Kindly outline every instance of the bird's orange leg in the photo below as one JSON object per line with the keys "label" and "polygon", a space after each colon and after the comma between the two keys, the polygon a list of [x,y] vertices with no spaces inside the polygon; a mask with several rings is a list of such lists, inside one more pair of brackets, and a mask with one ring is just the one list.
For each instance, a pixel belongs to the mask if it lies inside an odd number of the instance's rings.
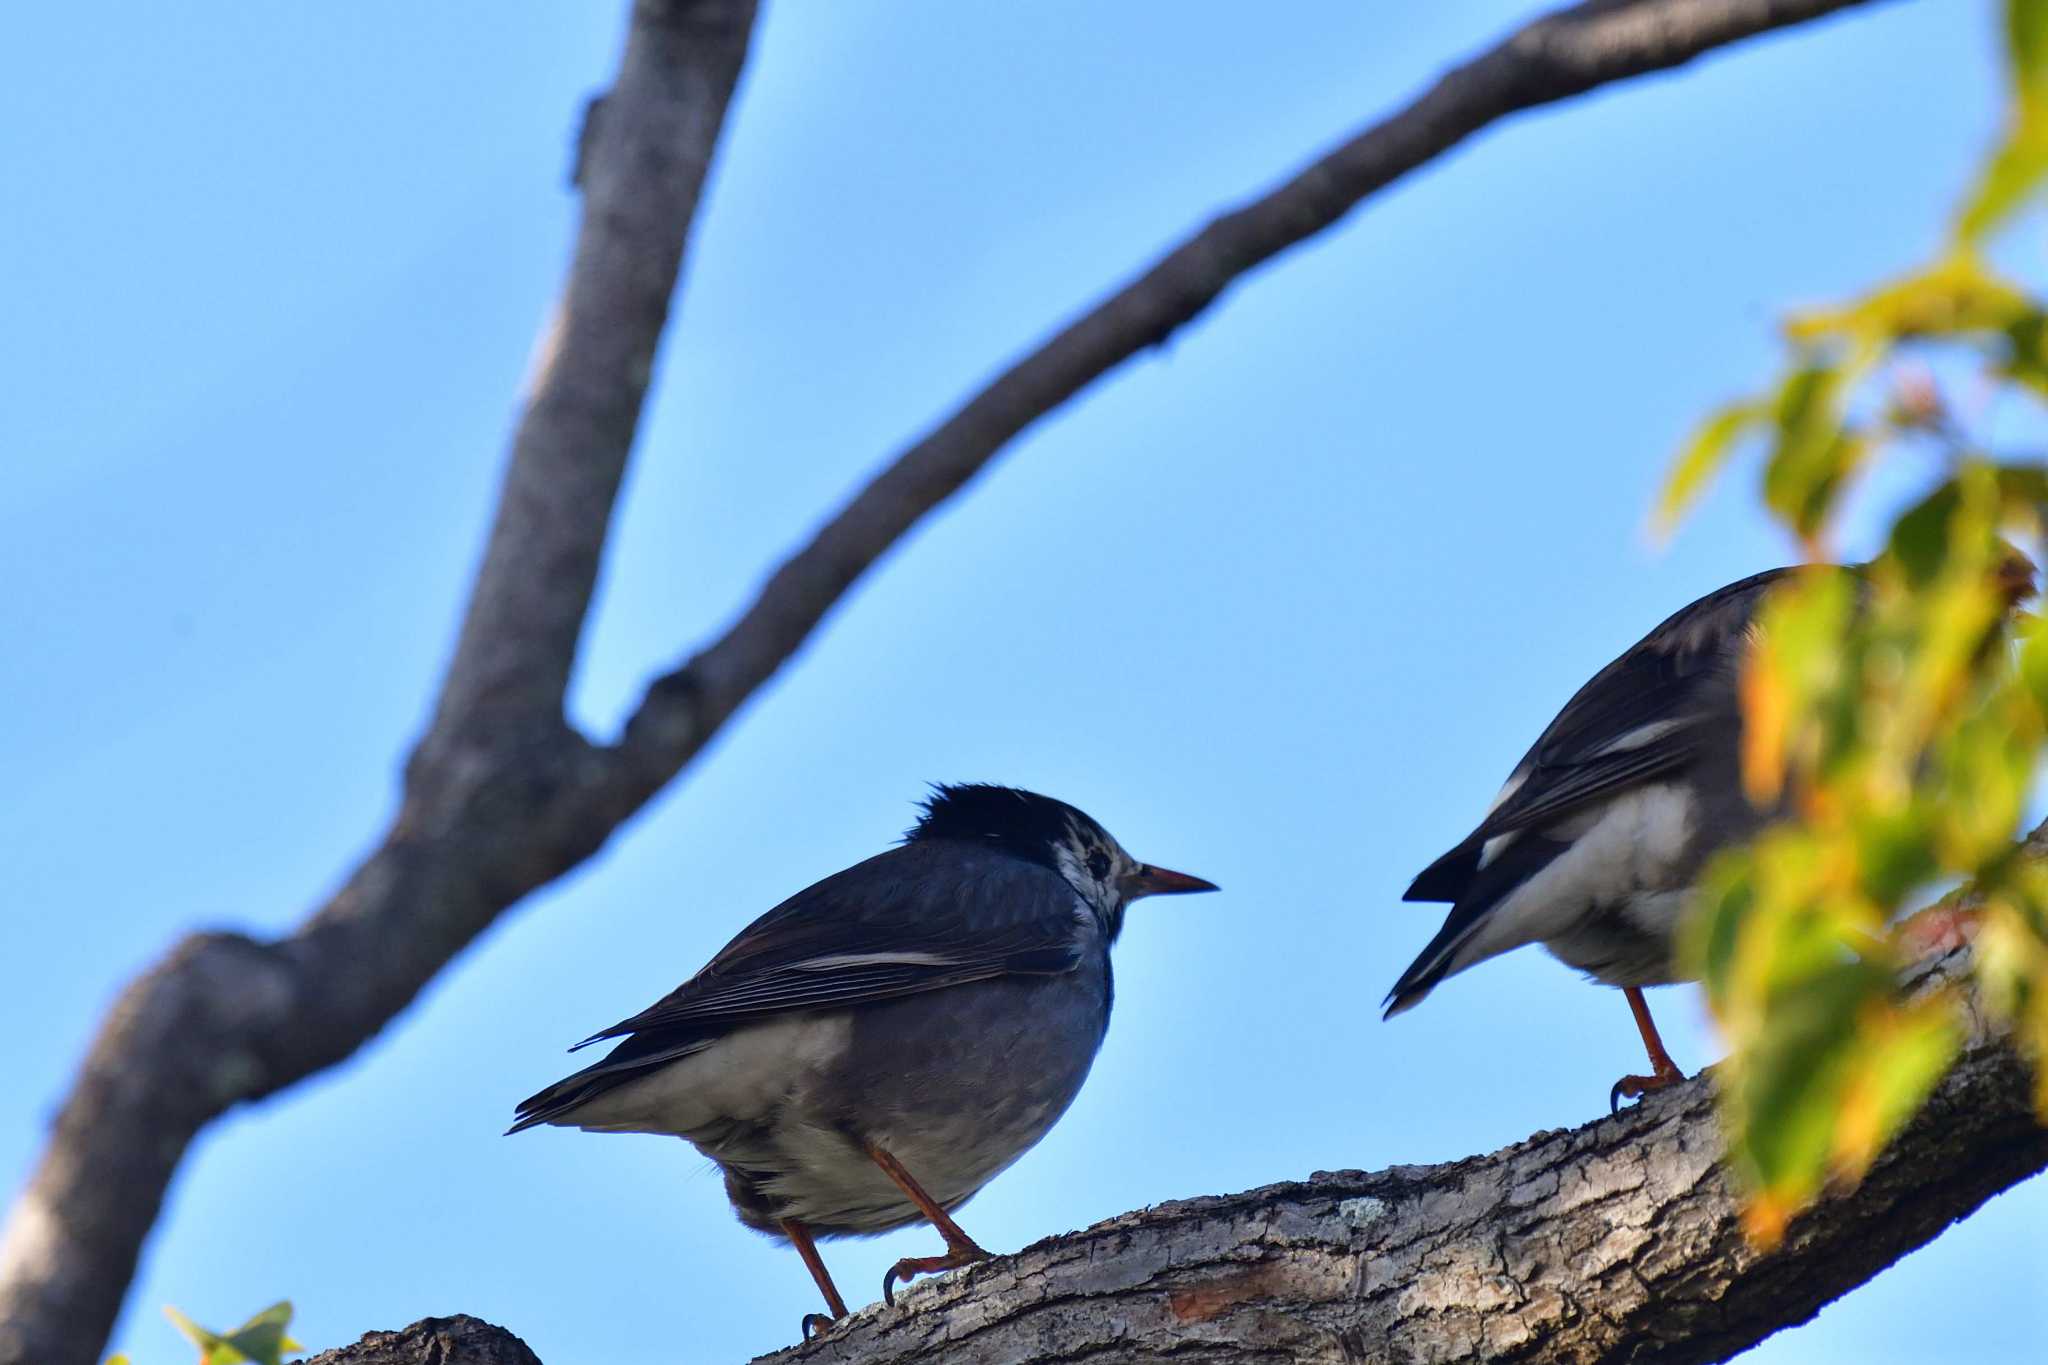
{"label": "bird's orange leg", "polygon": [[1641,989],[1627,986],[1624,992],[1642,1037],[1652,1069],[1651,1075],[1627,1075],[1616,1082],[1610,1093],[1610,1111],[1617,1110],[1621,1097],[1634,1098],[1685,1080],[1684,1074],[1668,1055],[1651,1016]]}
{"label": "bird's orange leg", "polygon": [[785,1218],[780,1221],[780,1227],[795,1247],[828,1304],[829,1314],[806,1313],[802,1321],[802,1336],[807,1340],[816,1332],[828,1330],[833,1322],[847,1315],[847,1309],[816,1248],[814,1239],[809,1229],[800,1221]]}
{"label": "bird's orange leg", "polygon": [[990,1253],[979,1247],[891,1154],[875,1144],[869,1143],[864,1145],[867,1154],[902,1191],[943,1236],[948,1249],[946,1255],[920,1258],[907,1257],[898,1261],[885,1276],[883,1288],[885,1302],[893,1306],[893,1288],[898,1281],[907,1281],[917,1275],[937,1272],[990,1258]]}

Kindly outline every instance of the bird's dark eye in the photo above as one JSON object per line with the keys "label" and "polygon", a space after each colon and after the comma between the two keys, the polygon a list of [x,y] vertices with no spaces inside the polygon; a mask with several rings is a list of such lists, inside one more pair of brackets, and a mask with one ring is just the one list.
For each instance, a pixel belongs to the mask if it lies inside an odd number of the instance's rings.
{"label": "bird's dark eye", "polygon": [[1111,866],[1111,860],[1105,851],[1097,849],[1088,854],[1087,867],[1091,878],[1098,882],[1106,878]]}

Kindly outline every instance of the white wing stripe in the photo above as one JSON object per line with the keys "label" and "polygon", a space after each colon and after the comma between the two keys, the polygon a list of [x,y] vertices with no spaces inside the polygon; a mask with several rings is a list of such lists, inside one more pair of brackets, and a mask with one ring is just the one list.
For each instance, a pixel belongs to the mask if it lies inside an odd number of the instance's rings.
{"label": "white wing stripe", "polygon": [[1600,758],[1645,747],[1670,733],[1691,723],[1690,718],[1673,718],[1645,724],[1629,731],[1602,745],[1588,755],[1589,759]]}
{"label": "white wing stripe", "polygon": [[810,972],[825,972],[854,968],[881,966],[943,967],[957,964],[957,959],[942,954],[916,951],[880,951],[865,953],[845,953],[818,957],[791,964],[786,970]]}

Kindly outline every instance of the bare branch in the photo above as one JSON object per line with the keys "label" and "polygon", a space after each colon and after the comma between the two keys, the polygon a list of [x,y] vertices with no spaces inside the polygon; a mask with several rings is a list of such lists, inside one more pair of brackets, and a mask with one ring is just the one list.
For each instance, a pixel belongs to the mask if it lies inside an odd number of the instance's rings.
{"label": "bare branch", "polygon": [[689,233],[755,16],[753,0],[637,0],[620,68],[610,93],[590,104],[578,142],[576,178],[585,202],[567,285],[540,346],[486,550],[430,731],[414,763],[429,774],[489,767],[507,729],[542,734],[562,728],[562,706],[617,494],[630,454]]}
{"label": "bare branch", "polygon": [[195,1132],[237,1102],[260,1097],[339,1060],[368,1040],[507,905],[592,852],[608,832],[564,814],[590,753],[562,722],[561,703],[690,224],[751,33],[755,0],[638,0],[616,82],[586,140],[584,212],[574,261],[516,436],[494,525],[432,727],[409,763],[403,804],[394,828],[343,889],[290,938],[271,945],[228,934],[191,937],[124,992],[103,1026],[57,1119],[50,1143],[0,1236],[0,1365],[89,1365],[106,1338],[167,1185]]}
{"label": "bare branch", "polygon": [[741,703],[786,661],[847,589],[919,519],[974,477],[1007,442],[1126,360],[1165,341],[1253,268],[1334,224],[1357,204],[1505,115],[1551,103],[1615,81],[1675,67],[1717,47],[1863,4],[1869,0],[1594,0],[1532,22],[1481,56],[1449,72],[1404,109],[1360,133],[1264,196],[1209,223],[1129,283],[1006,370],[874,478],[772,577],[752,607],[725,636],[652,687],[620,750],[642,782],[666,782]]}
{"label": "bare branch", "polygon": [[562,699],[698,196],[747,47],[753,0],[637,0],[617,82],[585,128],[578,179],[587,196],[574,264],[515,442],[489,543],[432,724],[410,761],[398,819],[345,885],[294,934],[270,944],[231,934],[194,935],[126,989],[105,1022],[58,1117],[49,1145],[0,1236],[0,1365],[89,1365],[106,1336],[166,1187],[194,1134],[233,1105],[270,1094],[347,1056],[381,1029],[448,961],[520,897],[585,860],[684,764],[800,645],[846,589],[910,527],[969,480],[1014,435],[1135,353],[1168,337],[1250,268],[1335,222],[1357,202],[1496,119],[1867,0],[1593,0],[1533,23],[1259,201],[1221,218],[993,382],[883,472],[777,572],[732,630],[652,687],[617,747],[590,746],[563,721]]}

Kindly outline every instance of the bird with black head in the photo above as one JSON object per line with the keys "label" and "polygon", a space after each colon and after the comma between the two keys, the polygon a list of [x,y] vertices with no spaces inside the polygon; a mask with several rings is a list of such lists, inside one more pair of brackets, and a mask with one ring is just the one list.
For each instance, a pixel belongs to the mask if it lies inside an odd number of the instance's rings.
{"label": "bird with black head", "polygon": [[[1568,701],[1513,770],[1479,826],[1415,877],[1403,900],[1452,904],[1442,927],[1392,987],[1384,1003],[1388,1019],[1415,1006],[1448,976],[1531,942],[1595,979],[1623,990],[1650,1061],[1650,1073],[1625,1075],[1610,1090],[1610,1107],[1685,1078],[1660,1039],[1643,988],[1690,979],[1676,957],[1679,927],[1695,884],[1711,855],[1786,815],[1789,796],[1770,807],[1751,804],[1742,782],[1741,672],[1766,594],[1794,573],[1850,574],[1860,597],[1867,595],[1870,566],[1818,566],[1769,570],[1718,589],[1681,609],[1596,674]],[[2011,549],[1994,566],[1993,585],[2009,611],[2034,592],[2035,568],[2025,556]]]}
{"label": "bird with black head", "polygon": [[621,1039],[604,1058],[521,1102],[512,1133],[546,1123],[595,1131],[671,1134],[688,1140],[722,1169],[728,1198],[742,1223],[795,1245],[830,1309],[803,1318],[806,1337],[847,1312],[815,1246],[816,1238],[879,1233],[924,1219],[942,1234],[944,1254],[900,1259],[883,1279],[888,1302],[898,1281],[987,1258],[951,1213],[1044,1136],[1078,1093],[1105,1035],[1113,999],[1110,954],[1130,902],[1145,896],[1216,890],[1212,883],[1135,860],[1093,819],[1069,804],[1019,789],[976,784],[937,786],[901,845],[824,879],[759,917],[675,992],[576,1046]]}

